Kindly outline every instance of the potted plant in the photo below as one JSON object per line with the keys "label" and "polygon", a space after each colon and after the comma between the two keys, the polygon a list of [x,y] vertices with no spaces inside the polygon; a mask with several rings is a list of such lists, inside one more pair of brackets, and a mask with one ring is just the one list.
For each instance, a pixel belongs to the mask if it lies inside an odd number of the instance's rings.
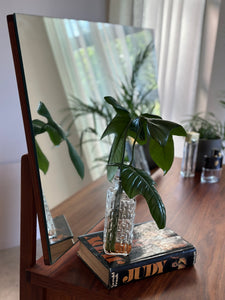
{"label": "potted plant", "polygon": [[[105,101],[114,108],[116,114],[107,127],[102,135],[102,139],[108,135],[114,134],[114,138],[109,155],[107,166],[107,177],[110,182],[118,171],[118,181],[116,186],[108,192],[108,198],[111,198],[108,211],[106,208],[104,235],[104,246],[105,252],[115,254],[117,253],[125,255],[129,253],[132,239],[132,231],[133,227],[128,219],[131,215],[131,223],[134,218],[132,209],[126,209],[126,205],[123,203],[124,191],[128,199],[133,199],[137,195],[142,195],[146,200],[151,214],[159,228],[164,228],[166,221],[166,211],[160,196],[155,188],[155,184],[149,173],[137,168],[132,165],[135,144],[143,145],[149,143],[149,151],[153,160],[166,174],[172,164],[174,157],[174,152],[173,135],[185,136],[186,132],[182,126],[176,123],[164,120],[160,116],[146,113],[137,114],[132,111],[125,108],[121,105],[112,97],[105,97]],[[126,141],[128,137],[132,140],[132,157],[129,163],[125,162]],[[122,227],[131,229],[131,233],[124,233]],[[120,208],[125,205],[125,210],[121,217]],[[123,236],[119,236],[122,230]],[[124,216],[126,220],[122,220]]]}
{"label": "potted plant", "polygon": [[[189,119],[183,121],[185,129],[188,131],[192,131],[200,133],[198,148],[196,168],[197,171],[201,171],[204,164],[204,159],[205,155],[207,156],[211,156],[212,150],[216,149],[221,151],[223,147],[223,142],[225,139],[225,122],[218,120],[214,113],[210,112],[206,112],[205,114],[201,113],[197,113],[192,115]],[[225,107],[225,101],[220,101],[221,105]]]}

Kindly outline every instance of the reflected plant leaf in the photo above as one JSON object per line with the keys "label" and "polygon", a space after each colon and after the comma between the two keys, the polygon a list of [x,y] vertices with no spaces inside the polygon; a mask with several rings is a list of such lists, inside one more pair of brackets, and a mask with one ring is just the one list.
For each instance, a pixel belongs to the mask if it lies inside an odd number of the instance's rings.
{"label": "reflected plant leaf", "polygon": [[43,172],[45,174],[47,173],[49,166],[49,162],[46,156],[45,156],[38,143],[36,139],[35,141],[36,148],[37,154],[37,156],[39,167]]}
{"label": "reflected plant leaf", "polygon": [[[44,103],[40,101],[37,112],[47,119],[47,123],[43,122],[42,120],[36,119],[32,121],[34,132],[35,137],[40,134],[47,132],[49,135],[50,139],[55,146],[60,145],[62,141],[65,141],[67,145],[70,158],[77,172],[82,179],[84,176],[84,165],[81,159],[76,150],[68,139],[67,134],[62,128],[61,126],[54,121],[50,113]],[[39,167],[46,175],[49,167],[49,163],[47,158],[42,151],[39,146],[36,140],[35,141],[37,147],[37,151]]]}

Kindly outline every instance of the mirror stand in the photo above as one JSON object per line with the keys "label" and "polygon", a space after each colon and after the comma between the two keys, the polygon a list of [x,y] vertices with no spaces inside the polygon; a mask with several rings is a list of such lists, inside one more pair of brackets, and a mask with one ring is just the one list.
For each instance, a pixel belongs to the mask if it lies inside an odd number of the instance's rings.
{"label": "mirror stand", "polygon": [[22,156],[21,163],[21,216],[20,239],[20,299],[31,299],[32,295],[32,289],[30,284],[27,279],[27,275],[26,270],[34,266],[36,262],[36,244],[37,214],[35,206],[34,194],[28,157],[27,153],[26,155]]}

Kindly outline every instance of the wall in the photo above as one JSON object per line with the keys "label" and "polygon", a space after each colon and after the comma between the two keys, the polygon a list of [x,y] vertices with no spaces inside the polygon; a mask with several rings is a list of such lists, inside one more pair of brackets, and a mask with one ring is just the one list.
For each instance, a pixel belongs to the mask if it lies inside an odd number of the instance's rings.
{"label": "wall", "polygon": [[[211,80],[217,80],[217,74],[214,72],[212,72],[213,65],[215,60],[215,45],[217,41],[217,32],[219,20],[220,16],[220,4],[225,1],[217,0],[207,0],[205,15],[205,20],[203,33],[201,53],[200,68],[199,76],[198,80],[197,101],[196,111],[201,111],[199,112],[207,111],[212,101],[212,97],[208,97],[211,93],[212,88],[211,84]],[[221,54],[217,51],[216,56],[221,59],[222,51]]]}
{"label": "wall", "polygon": [[0,7],[0,30],[1,50],[0,63],[1,67],[0,72],[0,99],[1,103],[0,116],[0,210],[0,249],[12,247],[19,244],[20,205],[20,159],[23,154],[27,152],[21,115],[13,62],[12,58],[7,26],[6,15],[14,13],[20,13],[58,17],[63,17],[80,19],[84,19],[92,21],[106,21],[107,9],[107,0],[66,0],[62,1],[58,0],[41,0],[37,1],[33,0],[1,0]]}
{"label": "wall", "polygon": [[[224,57],[225,53],[225,42],[224,44],[225,32],[224,30],[225,26],[225,1],[223,0],[221,2],[218,29],[216,40],[216,45],[214,54],[214,58],[212,68],[212,72],[208,97],[209,97],[208,105],[207,110],[216,114],[217,118],[224,122],[225,122],[225,109],[221,109],[219,102],[219,100],[225,101],[225,61]],[[224,161],[225,164],[225,158]]]}

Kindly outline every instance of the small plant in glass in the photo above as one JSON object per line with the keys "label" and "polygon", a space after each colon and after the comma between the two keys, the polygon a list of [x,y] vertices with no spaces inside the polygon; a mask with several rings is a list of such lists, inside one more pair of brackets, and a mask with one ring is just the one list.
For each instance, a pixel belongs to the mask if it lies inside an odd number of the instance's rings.
{"label": "small plant in glass", "polygon": [[[104,233],[104,249],[107,254],[119,254],[126,255],[130,252],[132,240],[132,235],[134,214],[135,206],[131,208],[129,204],[125,204],[125,199],[128,201],[138,195],[142,195],[146,200],[151,214],[157,225],[160,229],[164,228],[166,223],[166,212],[165,207],[155,187],[155,183],[148,172],[133,166],[134,149],[136,144],[143,145],[149,142],[149,151],[153,160],[166,174],[172,164],[174,157],[174,150],[173,135],[186,136],[186,130],[180,125],[171,121],[163,120],[160,116],[146,113],[138,114],[133,111],[130,112],[116,101],[113,97],[107,96],[104,100],[113,107],[116,112],[116,114],[103,133],[102,138],[106,137],[107,135],[114,134],[113,142],[110,151],[107,166],[107,176],[109,181],[116,180],[116,183],[112,189],[108,191]],[[125,160],[126,142],[128,138],[132,140],[132,153],[130,161]]]}

